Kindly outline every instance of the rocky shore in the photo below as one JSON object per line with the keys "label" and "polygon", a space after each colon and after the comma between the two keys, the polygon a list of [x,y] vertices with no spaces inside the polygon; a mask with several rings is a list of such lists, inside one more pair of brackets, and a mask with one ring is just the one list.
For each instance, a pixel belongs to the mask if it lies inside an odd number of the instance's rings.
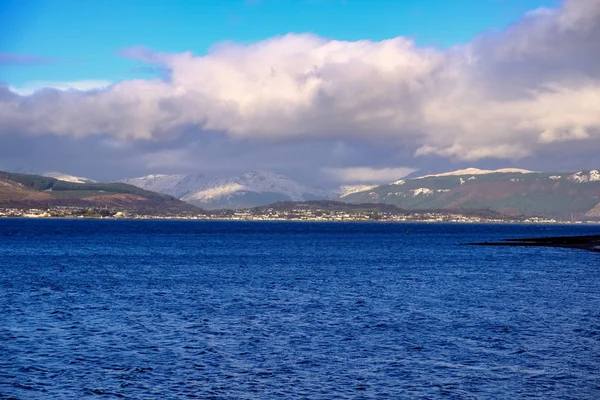
{"label": "rocky shore", "polygon": [[555,237],[533,238],[504,239],[499,242],[490,242],[468,243],[468,245],[485,246],[515,246],[538,247],[554,247],[579,249],[596,252],[600,252],[600,235],[590,235],[586,236],[569,236]]}

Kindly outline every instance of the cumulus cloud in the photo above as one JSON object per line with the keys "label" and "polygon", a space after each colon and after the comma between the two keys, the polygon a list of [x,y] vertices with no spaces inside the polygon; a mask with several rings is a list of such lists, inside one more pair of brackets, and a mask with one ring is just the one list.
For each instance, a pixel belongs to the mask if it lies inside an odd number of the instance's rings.
{"label": "cumulus cloud", "polygon": [[[294,143],[317,140],[338,141],[358,140],[381,147],[409,149],[415,158],[431,156],[467,161],[494,159],[517,160],[543,153],[557,143],[583,142],[598,147],[600,134],[600,0],[566,0],[560,8],[536,10],[503,31],[483,34],[469,43],[445,51],[420,47],[410,40],[402,37],[376,42],[366,40],[351,42],[325,39],[312,35],[286,35],[247,45],[224,43],[216,46],[206,55],[158,53],[143,47],[124,49],[119,54],[141,61],[166,72],[161,79],[124,81],[91,92],[47,90],[27,93],[0,87],[0,130],[32,135],[54,134],[74,137],[109,136],[118,141],[170,141],[192,131],[199,137],[216,132],[232,140]],[[353,170],[344,170],[337,175],[342,181]]]}

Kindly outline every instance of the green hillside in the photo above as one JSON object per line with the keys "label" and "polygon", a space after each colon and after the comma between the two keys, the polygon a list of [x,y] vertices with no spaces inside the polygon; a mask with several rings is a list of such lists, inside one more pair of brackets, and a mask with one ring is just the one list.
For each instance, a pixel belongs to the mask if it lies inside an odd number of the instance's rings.
{"label": "green hillside", "polygon": [[0,171],[0,207],[22,209],[28,209],[32,208],[47,209],[58,207],[85,208],[99,208],[160,215],[203,212],[196,207],[171,196],[157,193],[139,188],[135,186],[123,183],[78,183],[62,181],[54,178],[37,175],[5,172]]}
{"label": "green hillside", "polygon": [[130,194],[143,197],[149,199],[175,199],[174,197],[145,190],[129,184],[121,183],[78,183],[62,181],[54,178],[30,174],[13,173],[0,171],[0,179],[12,181],[20,184],[29,189],[37,191],[44,191],[59,192],[62,197],[86,197],[100,194],[104,195],[113,194]]}
{"label": "green hillside", "polygon": [[571,214],[579,218],[585,217],[588,212],[600,203],[600,174],[596,171],[584,171],[579,173],[494,173],[475,175],[432,176],[398,181],[392,184],[382,185],[369,190],[344,196],[340,200],[352,203],[361,203],[368,202],[392,204],[408,210],[429,209],[483,209],[492,210],[509,215],[535,215],[558,218],[570,218]]}

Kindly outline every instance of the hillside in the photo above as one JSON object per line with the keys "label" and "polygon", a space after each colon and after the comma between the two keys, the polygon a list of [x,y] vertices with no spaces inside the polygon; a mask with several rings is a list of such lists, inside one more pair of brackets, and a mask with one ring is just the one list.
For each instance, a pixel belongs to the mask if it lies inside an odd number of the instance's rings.
{"label": "hillside", "polygon": [[[331,200],[320,200],[316,201],[292,202],[279,202],[264,206],[252,208],[252,211],[259,212],[269,211],[288,212],[301,210],[314,212],[318,211],[331,212],[366,213],[370,213],[400,215],[413,215],[414,211],[404,209],[392,204],[378,203],[358,203],[356,204]],[[471,217],[497,218],[500,219],[508,217],[498,212],[487,210],[478,210],[448,209],[444,210],[436,209],[424,209],[419,212],[436,213],[459,213],[464,216]]]}
{"label": "hillside", "polygon": [[484,171],[463,170],[458,172],[432,175],[398,181],[341,197],[343,201],[353,203],[363,203],[368,202],[392,204],[408,210],[433,209],[487,209],[510,215],[541,216],[568,219],[572,216],[579,219],[596,216],[600,207],[600,173],[596,170],[571,173],[543,173],[527,171],[517,172],[513,170]]}
{"label": "hillside", "polygon": [[76,183],[45,176],[4,172],[0,172],[0,207],[13,208],[39,208],[44,209],[56,207],[108,208],[133,212],[162,214],[197,212],[201,210],[171,196],[156,193],[123,183]]}
{"label": "hillside", "polygon": [[372,203],[356,204],[346,203],[338,201],[326,200],[321,200],[319,201],[289,202],[278,202],[270,204],[266,206],[255,207],[254,210],[263,211],[269,209],[280,211],[291,211],[299,209],[315,211],[319,210],[326,211],[337,211],[360,212],[381,212],[399,214],[404,214],[408,212],[394,205],[386,204],[376,204]]}

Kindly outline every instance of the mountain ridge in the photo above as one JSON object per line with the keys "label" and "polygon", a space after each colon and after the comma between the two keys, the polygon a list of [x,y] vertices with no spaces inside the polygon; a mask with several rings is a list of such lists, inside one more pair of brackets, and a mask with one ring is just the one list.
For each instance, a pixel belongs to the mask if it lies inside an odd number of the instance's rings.
{"label": "mountain ridge", "polygon": [[[596,170],[569,172],[539,172],[515,168],[506,168],[494,170],[468,168],[459,170],[403,178],[383,185],[345,185],[330,191],[312,188],[283,175],[268,171],[252,171],[229,178],[217,178],[203,173],[191,174],[152,174],[108,184],[93,181],[87,178],[59,173],[45,173],[58,178],[37,176],[36,180],[46,180],[44,184],[29,191],[26,187],[14,187],[5,182],[0,187],[0,194],[12,191],[11,197],[24,201],[33,202],[49,201],[55,205],[59,196],[63,204],[69,202],[63,199],[67,197],[79,198],[78,203],[85,197],[87,202],[100,202],[123,205],[159,195],[150,192],[161,192],[172,199],[180,199],[192,205],[209,210],[253,208],[279,202],[297,202],[319,200],[331,200],[352,203],[392,204],[407,210],[491,210],[508,215],[542,216],[560,219],[589,217],[600,218],[600,172]],[[87,196],[72,194],[73,187],[68,185],[87,185]],[[136,189],[150,191],[136,193]]]}
{"label": "mountain ridge", "polygon": [[480,173],[468,169],[453,172],[400,180],[345,196],[342,201],[357,203],[370,202],[392,204],[409,210],[428,209],[489,209],[509,215],[525,215],[564,218],[572,214],[581,217],[594,215],[600,207],[600,172],[596,170],[563,173],[557,172],[536,172],[524,170],[506,169]]}

